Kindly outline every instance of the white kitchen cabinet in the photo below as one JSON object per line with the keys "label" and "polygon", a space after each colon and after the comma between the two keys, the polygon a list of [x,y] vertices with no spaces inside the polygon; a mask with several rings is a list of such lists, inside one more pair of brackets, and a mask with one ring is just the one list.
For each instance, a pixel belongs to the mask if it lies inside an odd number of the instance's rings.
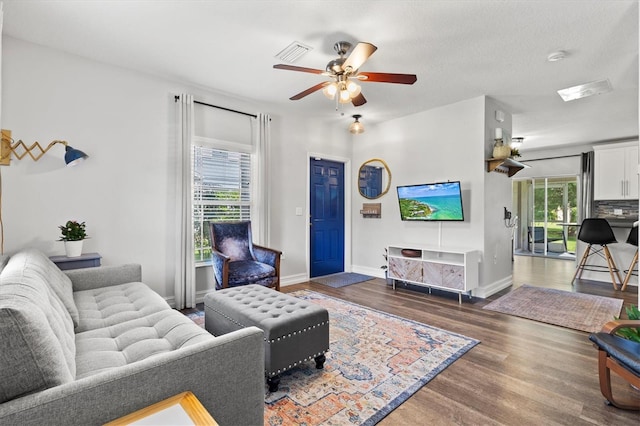
{"label": "white kitchen cabinet", "polygon": [[638,172],[638,142],[602,145],[594,147],[594,200],[612,200],[635,199],[639,199]]}

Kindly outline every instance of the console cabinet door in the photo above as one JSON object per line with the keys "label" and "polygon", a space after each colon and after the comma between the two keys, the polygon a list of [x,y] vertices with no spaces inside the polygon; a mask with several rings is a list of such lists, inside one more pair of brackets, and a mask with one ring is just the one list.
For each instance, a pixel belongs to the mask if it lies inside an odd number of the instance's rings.
{"label": "console cabinet door", "polygon": [[423,262],[423,283],[438,286],[443,286],[443,265],[439,263]]}
{"label": "console cabinet door", "polygon": [[389,260],[389,277],[392,278],[409,281],[422,282],[422,262],[418,260],[390,257]]}
{"label": "console cabinet door", "polygon": [[460,290],[464,290],[465,286],[464,267],[460,265],[443,265],[443,286],[449,288]]}

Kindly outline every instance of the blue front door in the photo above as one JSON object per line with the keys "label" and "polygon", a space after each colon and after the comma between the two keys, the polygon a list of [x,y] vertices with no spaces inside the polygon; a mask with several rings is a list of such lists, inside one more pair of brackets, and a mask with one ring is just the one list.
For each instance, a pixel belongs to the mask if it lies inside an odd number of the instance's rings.
{"label": "blue front door", "polygon": [[344,164],[337,162],[319,159],[310,159],[310,210],[311,214],[310,221],[310,277],[316,277],[344,271]]}

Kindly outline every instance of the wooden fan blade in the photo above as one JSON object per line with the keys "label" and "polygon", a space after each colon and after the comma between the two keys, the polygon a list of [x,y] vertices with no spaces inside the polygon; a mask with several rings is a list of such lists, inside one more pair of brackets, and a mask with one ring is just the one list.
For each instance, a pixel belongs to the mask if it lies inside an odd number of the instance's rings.
{"label": "wooden fan blade", "polygon": [[365,61],[377,50],[376,46],[370,43],[363,42],[359,42],[353,50],[342,66],[342,69],[345,70],[349,67],[354,71],[360,68]]}
{"label": "wooden fan blade", "polygon": [[289,65],[283,64],[277,64],[273,66],[273,68],[278,69],[296,71],[311,73],[316,74],[321,74],[325,72],[325,71],[317,69],[308,68]]}
{"label": "wooden fan blade", "polygon": [[367,101],[365,97],[361,93],[352,99],[352,104],[356,107],[360,106],[366,103]]}
{"label": "wooden fan blade", "polygon": [[298,100],[304,97],[321,89],[330,84],[330,82],[323,82],[318,84],[317,84],[304,91],[297,94],[290,98],[290,100]]}
{"label": "wooden fan blade", "polygon": [[388,83],[409,84],[414,84],[417,80],[417,76],[412,74],[379,73],[373,72],[360,72],[357,76],[357,78],[364,82],[383,82]]}

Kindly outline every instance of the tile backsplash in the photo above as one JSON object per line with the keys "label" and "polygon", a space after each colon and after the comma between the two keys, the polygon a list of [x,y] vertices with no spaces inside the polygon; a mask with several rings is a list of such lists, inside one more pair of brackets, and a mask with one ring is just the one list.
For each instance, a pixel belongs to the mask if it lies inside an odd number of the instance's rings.
{"label": "tile backsplash", "polygon": [[[612,218],[634,220],[632,221],[638,220],[638,207],[639,205],[638,200],[600,200],[598,201],[594,201],[594,217],[603,218]],[[620,210],[622,214],[616,214],[616,210]]]}

